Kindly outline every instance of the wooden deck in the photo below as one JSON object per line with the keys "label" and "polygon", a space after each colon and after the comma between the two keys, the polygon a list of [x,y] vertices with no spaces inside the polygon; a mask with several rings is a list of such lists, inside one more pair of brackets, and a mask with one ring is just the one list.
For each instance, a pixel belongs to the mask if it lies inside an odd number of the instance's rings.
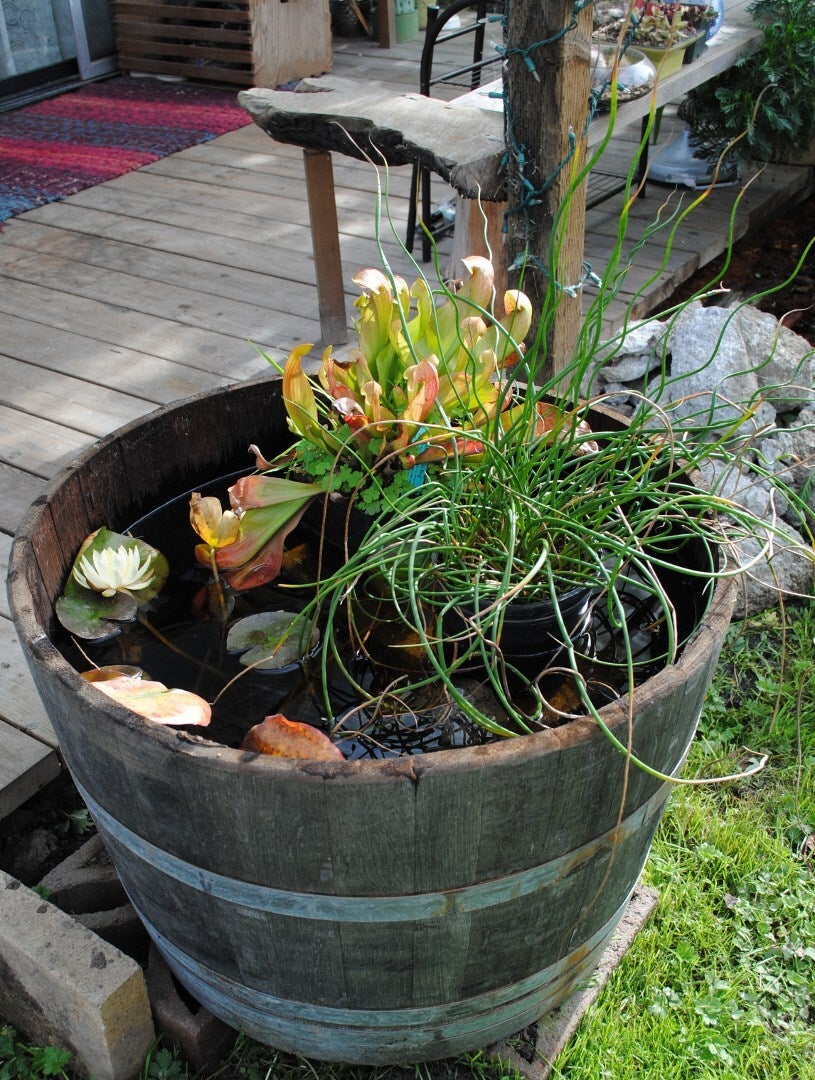
{"label": "wooden deck", "polygon": [[[8,221],[0,235],[0,564],[5,568],[14,532],[25,510],[51,476],[97,438],[164,403],[268,370],[252,342],[280,360],[299,341],[319,341],[316,290],[300,150],[273,142],[255,126],[250,126]],[[28,675],[3,594],[0,598],[0,817],[8,813],[56,775],[60,768],[55,737]],[[682,231],[665,273],[646,286],[661,262],[661,239],[640,249],[622,295],[608,314],[610,324],[620,320],[627,300],[642,289],[632,313],[640,316],[662,304],[680,283],[723,250],[735,188],[716,190]],[[376,179],[371,167],[346,159],[334,160],[343,260],[349,301],[357,292],[350,279],[356,269],[379,262],[372,226]],[[335,73],[412,91],[417,87],[420,40],[385,51],[363,38],[335,40]],[[739,236],[812,188],[810,169],[772,167],[751,186],[736,219]],[[589,213],[585,257],[600,272],[615,237],[620,203],[613,200]],[[390,211],[400,236],[406,220],[410,170],[399,169],[389,177]],[[651,219],[671,189],[652,184],[633,211],[632,237]],[[416,276],[394,238],[385,236],[384,249],[395,272]],[[620,166],[630,160],[639,125],[631,135],[615,137],[614,155]],[[442,200],[447,192],[439,181],[433,195]]]}

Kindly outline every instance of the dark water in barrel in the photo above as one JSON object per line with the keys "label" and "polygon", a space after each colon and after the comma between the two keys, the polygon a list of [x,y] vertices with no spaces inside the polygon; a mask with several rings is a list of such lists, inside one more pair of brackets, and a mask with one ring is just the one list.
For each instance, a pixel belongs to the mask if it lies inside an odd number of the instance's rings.
{"label": "dark water in barrel", "polygon": [[[151,628],[138,623],[128,624],[121,635],[101,644],[81,643],[93,665],[131,665],[142,669],[149,678],[194,692],[213,704],[213,720],[204,737],[231,747],[239,747],[248,729],[270,715],[281,713],[289,719],[309,723],[330,734],[347,758],[392,757],[493,741],[496,737],[469,719],[433,685],[404,697],[399,689],[423,669],[418,652],[380,603],[363,648],[349,649],[343,660],[350,680],[333,665],[327,675],[331,708],[324,702],[321,665],[316,655],[278,671],[247,670],[225,647],[227,629],[236,619],[268,610],[300,611],[311,599],[319,542],[314,533],[300,527],[291,534],[281,577],[271,585],[235,594],[235,606],[226,624],[192,615],[193,601],[207,581],[208,572],[194,562],[193,549],[198,540],[189,524],[189,491],[126,529],[164,552],[172,568],[166,586],[145,612]],[[604,604],[595,600],[575,649],[593,704],[600,707],[629,689],[624,634],[613,628]],[[563,667],[538,678],[539,671],[507,676],[513,704],[528,716],[545,709],[533,729],[567,723],[570,715],[585,715],[574,675],[562,669],[569,663],[563,654],[552,663]],[[620,594],[627,613],[627,628],[638,684],[658,670],[665,645],[664,625],[653,600],[634,587]],[[705,601],[693,578],[676,574],[677,580],[663,582],[677,610],[681,638],[689,636]],[[481,669],[465,671],[455,684],[484,711],[494,714],[498,705]],[[77,670],[92,667],[64,636],[57,644]],[[196,490],[222,497],[233,476]]]}

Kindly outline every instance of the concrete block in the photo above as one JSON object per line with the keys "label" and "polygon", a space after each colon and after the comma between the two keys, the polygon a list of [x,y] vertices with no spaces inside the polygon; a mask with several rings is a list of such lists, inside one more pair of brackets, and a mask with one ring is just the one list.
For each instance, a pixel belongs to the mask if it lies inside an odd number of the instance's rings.
{"label": "concrete block", "polygon": [[146,961],[149,945],[149,935],[130,902],[111,908],[98,911],[77,913],[74,917],[76,921],[134,960],[141,966]]}
{"label": "concrete block", "polygon": [[157,1028],[169,1044],[176,1047],[196,1072],[213,1072],[221,1065],[224,1056],[234,1042],[237,1032],[208,1011],[181,988],[155,945],[151,944],[146,975],[149,995]]}
{"label": "concrete block", "polygon": [[129,1080],[137,1075],[155,1036],[143,974],[136,963],[15,879],[0,870],[0,1015],[37,1044],[62,1046],[72,1054],[72,1069],[98,1080]]}
{"label": "concrete block", "polygon": [[105,910],[120,906],[127,901],[126,894],[99,836],[95,835],[48,873],[38,884],[47,890],[48,899],[62,910],[71,914]]}
{"label": "concrete block", "polygon": [[147,933],[129,901],[100,837],[94,836],[47,874],[38,884],[47,891],[47,899],[62,910],[75,916],[76,920],[115,947],[142,964],[147,960],[149,940]]}

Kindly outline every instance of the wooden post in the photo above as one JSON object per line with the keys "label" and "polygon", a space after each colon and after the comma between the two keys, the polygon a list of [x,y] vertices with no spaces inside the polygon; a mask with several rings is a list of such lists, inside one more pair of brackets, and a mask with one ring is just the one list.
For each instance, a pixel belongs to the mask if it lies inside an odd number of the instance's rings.
{"label": "wooden post", "polygon": [[[554,216],[569,186],[574,164],[582,165],[585,155],[585,141],[582,137],[587,115],[590,86],[591,6],[579,13],[576,26],[556,37],[573,19],[573,0],[514,0],[509,4],[508,31],[507,122],[510,149],[507,170],[507,184],[510,213],[508,220],[508,260],[527,256],[528,264],[522,272],[522,286],[539,313],[549,293],[549,305],[557,302],[557,310],[545,335],[546,361],[545,376],[562,371],[572,356],[581,320],[581,291],[572,296],[561,288],[575,286],[581,280],[585,223],[585,185],[573,195],[567,219],[558,226],[556,265],[551,265]],[[525,213],[517,210],[528,189],[527,180],[538,193]],[[554,38],[551,43],[528,52],[534,71],[516,50]],[[570,158],[570,135],[577,141]],[[513,147],[523,152],[523,163]]]}
{"label": "wooden post", "polygon": [[348,337],[341,257],[331,155],[329,151],[304,149],[304,156],[306,187],[315,264],[322,341],[324,345],[346,343]]}

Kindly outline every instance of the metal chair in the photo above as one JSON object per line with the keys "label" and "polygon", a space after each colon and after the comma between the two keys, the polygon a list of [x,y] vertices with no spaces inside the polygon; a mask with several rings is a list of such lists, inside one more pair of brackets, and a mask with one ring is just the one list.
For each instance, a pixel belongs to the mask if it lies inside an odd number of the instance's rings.
{"label": "metal chair", "polygon": [[[426,34],[420,62],[420,94],[433,97],[432,90],[442,84],[461,87],[463,92],[477,89],[482,83],[498,76],[501,70],[502,58],[497,51],[484,52],[487,25],[493,13],[502,13],[506,0],[455,0],[443,9],[435,5],[429,6]],[[425,224],[435,239],[452,229],[452,221],[433,213],[431,198],[431,172],[426,168],[414,163],[406,241],[407,250],[412,253],[417,229],[417,208],[421,205],[419,221]],[[437,48],[467,37],[472,37],[472,60],[465,52],[465,62],[457,61],[454,66],[448,66],[455,49],[445,49],[437,56]],[[422,230],[422,262],[429,262],[432,254],[431,238]],[[451,20],[463,14],[452,28],[445,29]]]}

